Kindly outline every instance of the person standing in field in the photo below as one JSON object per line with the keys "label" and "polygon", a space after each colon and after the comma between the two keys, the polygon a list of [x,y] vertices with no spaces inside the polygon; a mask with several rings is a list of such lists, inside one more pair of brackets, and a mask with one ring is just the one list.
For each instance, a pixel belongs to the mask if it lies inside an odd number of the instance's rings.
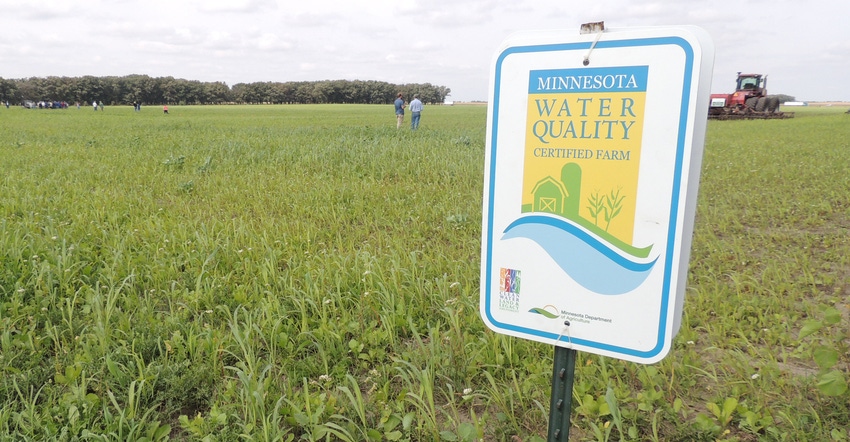
{"label": "person standing in field", "polygon": [[168,107],[169,106],[165,105],[164,104],[163,109],[164,114],[168,114]]}
{"label": "person standing in field", "polygon": [[93,101],[92,104],[94,112],[95,111],[97,111],[98,105],[97,106],[97,101]]}
{"label": "person standing in field", "polygon": [[414,93],[413,100],[410,102],[409,109],[411,112],[411,130],[415,130],[418,129],[421,115],[421,112],[423,108],[423,103],[419,99],[419,95]]}
{"label": "person standing in field", "polygon": [[396,118],[397,118],[397,129],[401,127],[403,123],[404,117],[404,108],[405,106],[402,93],[398,93],[396,100],[394,102]]}

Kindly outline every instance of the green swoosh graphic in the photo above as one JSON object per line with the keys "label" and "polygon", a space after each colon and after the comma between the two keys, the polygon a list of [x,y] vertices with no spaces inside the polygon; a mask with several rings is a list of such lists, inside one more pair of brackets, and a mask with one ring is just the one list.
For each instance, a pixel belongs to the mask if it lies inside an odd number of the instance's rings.
{"label": "green swoosh graphic", "polygon": [[555,314],[552,313],[544,309],[540,308],[533,308],[529,310],[529,312],[534,313],[540,314],[550,319],[554,319],[559,317],[559,315]]}

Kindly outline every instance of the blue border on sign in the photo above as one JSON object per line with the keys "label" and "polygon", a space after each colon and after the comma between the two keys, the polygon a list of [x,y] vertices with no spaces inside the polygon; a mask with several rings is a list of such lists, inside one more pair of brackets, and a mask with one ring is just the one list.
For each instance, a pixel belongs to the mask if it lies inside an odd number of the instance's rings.
{"label": "blue border on sign", "polygon": [[561,335],[499,322],[494,319],[490,310],[492,287],[492,250],[494,233],[493,229],[495,172],[498,146],[498,127],[502,62],[511,54],[589,49],[591,43],[572,43],[545,45],[520,46],[508,48],[500,54],[495,67],[494,92],[491,139],[490,174],[487,208],[487,227],[485,273],[485,312],[490,323],[501,329],[557,341],[570,342],[587,347],[645,359],[649,359],[660,354],[665,344],[670,294],[671,274],[674,267],[672,261],[675,250],[676,230],[679,212],[679,202],[682,190],[681,186],[690,93],[694,59],[694,49],[682,37],[660,37],[651,38],[597,42],[595,48],[609,48],[672,45],[678,46],[684,51],[686,58],[677,140],[675,165],[666,251],[664,263],[660,320],[656,345],[649,352],[581,339],[565,337]]}

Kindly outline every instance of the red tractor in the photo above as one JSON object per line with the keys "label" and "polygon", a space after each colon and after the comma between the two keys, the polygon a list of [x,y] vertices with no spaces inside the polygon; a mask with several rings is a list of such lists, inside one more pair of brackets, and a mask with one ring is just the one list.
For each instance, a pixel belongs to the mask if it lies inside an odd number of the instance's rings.
{"label": "red tractor", "polygon": [[711,94],[709,111],[708,115],[709,119],[757,119],[780,118],[793,118],[794,114],[779,111],[780,102],[777,97],[767,95],[767,75],[755,74],[744,74],[738,73],[736,91],[731,94]]}

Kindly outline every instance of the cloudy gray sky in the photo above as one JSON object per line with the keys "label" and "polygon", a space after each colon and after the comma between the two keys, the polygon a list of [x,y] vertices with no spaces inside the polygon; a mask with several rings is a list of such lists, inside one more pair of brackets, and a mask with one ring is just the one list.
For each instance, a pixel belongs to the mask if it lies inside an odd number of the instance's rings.
{"label": "cloudy gray sky", "polygon": [[561,29],[575,34],[582,23],[604,21],[609,28],[676,25],[698,25],[710,34],[716,47],[712,92],[732,92],[737,71],[769,74],[769,92],[790,95],[805,101],[850,100],[850,33],[846,0],[714,0],[710,1],[674,0],[235,0],[0,0],[0,78],[17,78],[55,76],[120,76],[133,74],[235,83],[340,79],[378,80],[393,83],[433,83],[451,88],[454,101],[487,100],[490,63],[501,42],[515,31]]}

